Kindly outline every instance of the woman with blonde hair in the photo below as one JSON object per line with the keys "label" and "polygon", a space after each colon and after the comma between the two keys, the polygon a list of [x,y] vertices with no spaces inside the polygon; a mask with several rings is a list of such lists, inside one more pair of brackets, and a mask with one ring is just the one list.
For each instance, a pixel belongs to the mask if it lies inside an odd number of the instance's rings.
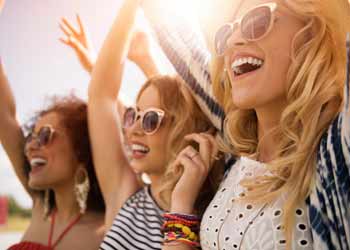
{"label": "woman with blonde hair", "polygon": [[[106,205],[105,225],[109,229],[99,249],[161,249],[163,240],[161,229],[164,221],[163,214],[181,204],[172,202],[171,197],[172,189],[177,182],[187,183],[189,187],[193,185],[199,189],[192,189],[192,196],[197,196],[211,169],[217,150],[213,136],[208,131],[212,126],[193,99],[186,87],[179,78],[167,76],[153,76],[143,85],[136,98],[136,107],[130,107],[126,109],[122,118],[118,115],[116,103],[121,84],[124,64],[130,44],[130,38],[139,0],[125,0],[100,52],[96,63],[93,67],[89,91],[88,111],[89,119],[89,131],[92,144],[93,157],[96,171]],[[168,218],[175,218],[177,223],[186,233],[180,234],[176,232],[185,243],[192,245],[198,245],[198,236],[191,230],[197,230],[199,222],[198,216],[189,216],[182,214],[167,214]],[[200,216],[203,207],[207,206],[212,183],[205,184],[207,201],[200,199],[194,200],[196,211]],[[147,173],[152,183],[143,187],[139,182],[135,173]],[[146,45],[142,57],[142,61],[148,61],[149,65],[153,65],[149,49]],[[165,230],[169,231],[174,229],[171,223]],[[128,147],[125,151],[123,140],[124,138]],[[121,134],[122,129],[125,137]]]}
{"label": "woman with blonde hair", "polygon": [[[349,65],[345,74],[346,56],[346,35],[350,26],[350,13],[348,0],[330,1],[289,0],[285,1],[243,0],[236,3],[235,13],[231,13],[230,19],[217,30],[215,37],[212,75],[208,70],[209,55],[200,39],[187,29],[188,25],[164,24],[161,19],[156,20],[154,12],[150,15],[154,1],[146,1],[144,9],[155,27],[163,49],[185,80],[193,85],[192,92],[217,126],[222,125],[224,149],[232,154],[235,160],[222,183],[218,192],[205,212],[201,225],[201,244],[203,249],[350,249],[350,170],[348,98]],[[197,89],[201,89],[209,95],[213,86],[215,97],[227,113],[221,124],[216,119],[224,116],[217,112],[209,112],[211,105]],[[160,16],[170,14],[163,10]],[[187,249],[187,246],[177,247],[175,249]],[[345,75],[348,79],[344,87]]]}

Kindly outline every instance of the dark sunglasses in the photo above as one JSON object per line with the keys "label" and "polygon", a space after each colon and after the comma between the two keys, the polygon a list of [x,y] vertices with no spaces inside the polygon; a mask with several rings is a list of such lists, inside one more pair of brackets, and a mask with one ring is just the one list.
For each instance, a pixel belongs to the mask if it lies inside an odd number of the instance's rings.
{"label": "dark sunglasses", "polygon": [[27,136],[25,141],[25,145],[27,145],[33,141],[34,139],[38,143],[39,147],[48,145],[52,140],[54,135],[55,131],[51,125],[46,125],[42,127],[41,127],[39,131],[37,132],[38,133],[32,132]]}
{"label": "dark sunglasses", "polygon": [[227,44],[227,42],[231,37],[237,28],[239,28],[243,38],[247,41],[256,41],[261,39],[265,37],[271,30],[275,21],[275,17],[274,12],[277,7],[277,3],[272,2],[260,5],[255,7],[244,14],[243,17],[233,22],[226,23],[220,27],[217,31],[215,35],[215,48],[217,56],[223,56],[229,47]]}
{"label": "dark sunglasses", "polygon": [[141,122],[141,126],[145,134],[150,135],[155,133],[159,128],[164,117],[165,113],[163,110],[155,108],[150,108],[143,111],[138,111],[134,108],[132,107],[128,107],[130,108],[127,108],[124,114],[123,121],[123,128],[128,128],[132,126],[139,118]]}

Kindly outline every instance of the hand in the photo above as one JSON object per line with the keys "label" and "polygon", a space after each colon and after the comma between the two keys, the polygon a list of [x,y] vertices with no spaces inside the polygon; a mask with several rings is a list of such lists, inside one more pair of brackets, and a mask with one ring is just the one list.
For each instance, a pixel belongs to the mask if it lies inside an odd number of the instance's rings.
{"label": "hand", "polygon": [[60,22],[60,29],[65,33],[66,37],[60,39],[60,41],[73,49],[77,56],[83,68],[89,73],[91,73],[96,59],[96,55],[86,29],[78,13],[76,17],[77,18],[77,22],[79,26],[79,30],[76,29],[66,18],[62,18]]}
{"label": "hand", "polygon": [[144,31],[139,30],[135,30],[132,36],[129,47],[128,55],[128,59],[132,61],[138,65],[143,63],[141,62],[151,57],[151,47],[150,36]]}
{"label": "hand", "polygon": [[171,212],[189,213],[189,214],[193,213],[194,205],[201,188],[209,173],[218,152],[218,146],[213,136],[206,133],[201,133],[199,134],[192,134],[185,137],[186,140],[193,141],[199,144],[199,152],[195,150],[192,146],[188,146],[183,150],[180,153],[171,167],[183,167],[183,173],[176,185],[172,193],[171,204]]}

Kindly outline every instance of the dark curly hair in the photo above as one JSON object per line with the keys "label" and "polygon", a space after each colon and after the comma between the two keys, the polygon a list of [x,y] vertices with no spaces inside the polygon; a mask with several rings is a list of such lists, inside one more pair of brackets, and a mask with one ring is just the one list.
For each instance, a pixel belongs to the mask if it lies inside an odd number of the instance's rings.
{"label": "dark curly hair", "polygon": [[[72,145],[75,154],[79,162],[83,163],[87,171],[90,184],[90,189],[87,202],[87,209],[92,211],[101,212],[105,212],[105,205],[95,172],[92,157],[91,147],[88,130],[87,113],[87,103],[73,94],[62,97],[54,96],[49,99],[51,103],[47,108],[36,113],[36,114],[24,128],[25,132],[27,134],[33,131],[35,125],[39,118],[51,113],[56,113],[60,118],[61,125],[65,128]],[[55,207],[54,191],[50,190],[49,200],[51,209]],[[25,167],[26,169],[26,173],[29,174],[30,168],[28,161]],[[41,196],[44,197],[44,191],[41,191]]]}

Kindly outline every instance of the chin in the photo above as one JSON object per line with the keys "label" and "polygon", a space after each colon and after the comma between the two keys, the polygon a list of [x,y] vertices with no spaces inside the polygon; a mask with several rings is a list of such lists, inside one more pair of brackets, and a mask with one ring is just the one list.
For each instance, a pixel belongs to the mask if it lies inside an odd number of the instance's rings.
{"label": "chin", "polygon": [[45,183],[44,183],[37,181],[32,181],[30,180],[28,184],[29,187],[34,190],[38,191],[42,191],[47,189],[50,187]]}
{"label": "chin", "polygon": [[238,109],[245,110],[250,110],[255,108],[256,106],[256,100],[251,100],[254,99],[249,97],[241,98],[237,98],[233,97],[232,99],[234,106],[238,108]]}
{"label": "chin", "polygon": [[142,163],[138,161],[140,160],[137,160],[133,159],[130,163],[130,165],[132,169],[136,174],[140,174],[145,172],[146,170],[147,172],[147,167]]}
{"label": "chin", "polygon": [[38,176],[34,176],[34,177],[29,176],[28,186],[32,189],[35,190],[42,191],[40,190],[45,190],[52,187],[52,184],[51,186],[49,182],[48,184],[47,178],[42,178]]}

